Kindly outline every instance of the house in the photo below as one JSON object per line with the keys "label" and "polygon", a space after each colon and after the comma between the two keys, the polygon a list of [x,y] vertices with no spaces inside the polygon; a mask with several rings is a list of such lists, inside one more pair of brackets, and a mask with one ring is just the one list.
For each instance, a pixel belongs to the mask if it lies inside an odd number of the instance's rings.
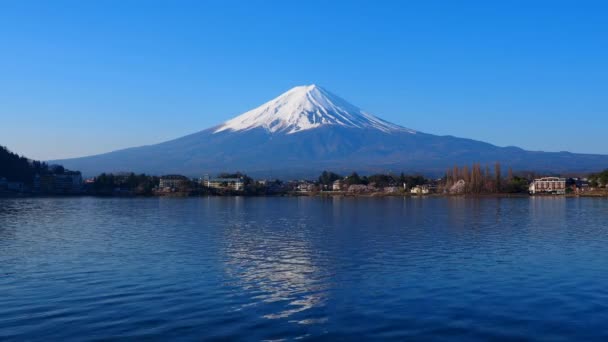
{"label": "house", "polygon": [[203,185],[210,188],[219,189],[229,189],[237,191],[242,191],[244,188],[244,180],[242,177],[238,178],[210,178],[207,176],[203,178]]}
{"label": "house", "polygon": [[305,193],[307,192],[311,192],[315,191],[316,187],[315,187],[314,183],[313,183],[309,181],[299,181],[296,185],[296,191]]}
{"label": "house", "polygon": [[545,177],[543,178],[535,179],[529,186],[529,190],[530,194],[545,193],[561,194],[565,194],[566,190],[566,179],[557,177]]}
{"label": "house", "polygon": [[342,189],[342,182],[341,180],[337,180],[333,182],[332,186],[332,190],[335,191],[341,191]]}
{"label": "house", "polygon": [[188,183],[188,178],[184,176],[180,175],[166,175],[161,177],[159,183],[159,187],[160,189],[169,190],[176,189],[181,187]]}
{"label": "house", "polygon": [[412,188],[410,191],[411,194],[419,195],[428,194],[430,193],[430,189],[429,186],[425,185],[420,185]]}

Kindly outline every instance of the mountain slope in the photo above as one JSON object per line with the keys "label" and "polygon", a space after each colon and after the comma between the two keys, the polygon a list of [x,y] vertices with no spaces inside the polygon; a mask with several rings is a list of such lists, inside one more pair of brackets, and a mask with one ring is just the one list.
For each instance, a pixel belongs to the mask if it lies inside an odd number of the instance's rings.
{"label": "mountain slope", "polygon": [[214,133],[226,131],[236,132],[250,130],[256,128],[262,128],[271,133],[283,133],[290,134],[326,126],[335,126],[355,128],[368,128],[377,129],[384,132],[407,132],[414,133],[416,132],[388,122],[362,111],[357,107],[316,85],[295,87],[278,97],[254,109],[226,122],[216,129]]}
{"label": "mountain slope", "polygon": [[438,136],[414,131],[385,121],[365,112],[321,88],[313,85],[294,88],[275,99],[218,126],[180,138],[159,144],[127,149],[94,156],[59,161],[68,168],[81,170],[86,175],[94,175],[103,172],[129,171],[159,174],[178,173],[193,176],[224,171],[243,171],[256,176],[282,178],[312,176],[325,169],[347,172],[409,171],[439,174],[456,164],[461,165],[474,162],[491,163],[498,161],[513,168],[542,171],[591,171],[605,168],[608,164],[608,156],[583,154],[532,152],[513,147],[499,147],[482,142],[448,136]]}

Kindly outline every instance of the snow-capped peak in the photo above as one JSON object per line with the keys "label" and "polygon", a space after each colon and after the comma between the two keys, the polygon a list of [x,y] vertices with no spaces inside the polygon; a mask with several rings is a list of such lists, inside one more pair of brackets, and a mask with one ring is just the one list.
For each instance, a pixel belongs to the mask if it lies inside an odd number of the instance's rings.
{"label": "snow-capped peak", "polygon": [[415,131],[390,123],[365,112],[337,96],[314,84],[305,86],[298,86],[293,88],[276,98],[256,108],[225,122],[216,129],[214,133],[225,131],[242,131],[257,128],[263,128],[272,133],[282,133],[291,134],[327,125],[332,125],[356,128],[368,128],[380,130],[388,133],[397,131],[415,133]]}

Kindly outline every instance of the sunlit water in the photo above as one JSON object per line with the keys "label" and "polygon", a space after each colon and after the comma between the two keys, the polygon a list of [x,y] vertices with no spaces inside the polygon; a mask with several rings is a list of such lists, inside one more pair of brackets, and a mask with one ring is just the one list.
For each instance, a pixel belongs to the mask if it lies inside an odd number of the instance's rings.
{"label": "sunlit water", "polygon": [[54,198],[50,199],[0,199],[0,340],[177,339],[236,339],[257,340],[298,339],[491,340],[608,341],[608,201],[599,199],[531,198],[507,199],[417,198],[237,198],[141,199]]}

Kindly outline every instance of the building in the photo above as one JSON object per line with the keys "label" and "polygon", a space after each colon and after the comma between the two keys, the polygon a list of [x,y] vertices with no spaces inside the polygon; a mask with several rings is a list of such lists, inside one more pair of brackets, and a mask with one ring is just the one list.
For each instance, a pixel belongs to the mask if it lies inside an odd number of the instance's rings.
{"label": "building", "polygon": [[342,189],[342,180],[337,180],[333,182],[332,186],[332,190],[335,191],[341,191]]}
{"label": "building", "polygon": [[83,182],[81,173],[76,171],[65,171],[60,174],[50,174],[36,175],[34,179],[34,191],[38,193],[55,194],[77,194],[82,192],[82,188]]}
{"label": "building", "polygon": [[83,182],[81,172],[67,171],[62,174],[55,176],[55,184],[57,189],[62,193],[70,193],[74,194],[82,191],[82,184]]}
{"label": "building", "polygon": [[316,190],[314,183],[307,181],[300,181],[295,184],[295,189],[296,191],[305,193],[308,192],[312,192]]}
{"label": "building", "polygon": [[421,195],[430,193],[430,189],[429,186],[424,185],[420,185],[412,188],[410,191],[411,194]]}
{"label": "building", "polygon": [[206,175],[203,179],[203,184],[209,188],[220,189],[228,189],[238,191],[242,191],[244,188],[244,178],[210,178]]}
{"label": "building", "polygon": [[535,179],[529,186],[529,190],[530,194],[546,193],[559,194],[565,194],[566,190],[566,179],[557,177],[543,177],[545,178]]}
{"label": "building", "polygon": [[170,190],[179,188],[188,183],[188,178],[184,176],[178,175],[166,175],[161,177],[159,183],[159,187],[161,190],[165,190],[169,189]]}

